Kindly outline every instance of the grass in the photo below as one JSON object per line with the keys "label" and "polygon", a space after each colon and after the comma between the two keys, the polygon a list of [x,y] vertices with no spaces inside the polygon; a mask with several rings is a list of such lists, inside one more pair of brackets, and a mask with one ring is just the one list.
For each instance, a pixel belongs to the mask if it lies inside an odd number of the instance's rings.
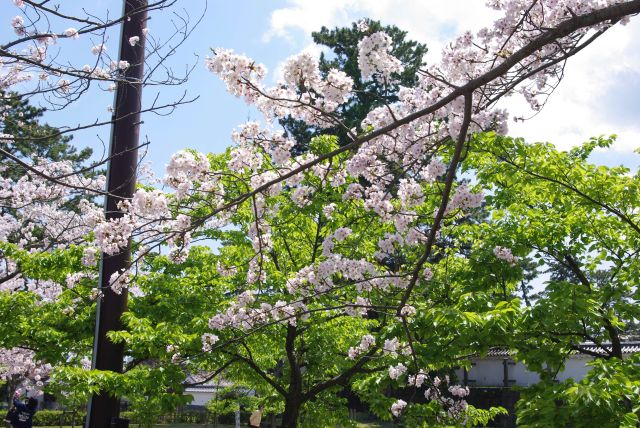
{"label": "grass", "polygon": [[[179,423],[174,424],[163,424],[155,425],[155,428],[204,428],[205,425],[193,424]],[[235,425],[217,423],[217,428],[235,428]],[[206,426],[208,428],[212,428],[215,426],[211,423]],[[246,426],[246,424],[241,424],[241,426]]]}
{"label": "grass", "polygon": [[[203,425],[197,424],[179,423],[174,424],[163,424],[155,425],[154,428],[214,428],[213,424]],[[368,422],[366,423],[357,423],[357,428],[390,428],[394,426],[392,423],[386,422]],[[47,426],[33,427],[36,428],[73,428],[69,425],[63,426],[56,425],[54,426]],[[235,428],[235,425],[223,424],[218,423],[217,428]],[[136,428],[139,426],[136,424],[130,424],[130,428]],[[81,425],[75,425],[75,428],[82,428]],[[241,425],[242,427],[246,427],[246,423]]]}
{"label": "grass", "polygon": [[[205,425],[195,424],[188,424],[163,424],[155,425],[155,428],[206,428]],[[69,425],[56,425],[54,426],[37,426],[32,428],[73,428]],[[222,424],[218,423],[217,428],[234,428],[236,425]],[[137,428],[139,424],[130,424],[130,428]],[[208,424],[206,427],[209,428],[213,428],[213,424]],[[82,424],[78,425],[75,425],[75,428],[82,428]],[[243,425],[246,426],[246,424]]]}
{"label": "grass", "polygon": [[394,424],[387,422],[369,422],[367,423],[357,423],[357,428],[390,428],[395,426]]}
{"label": "grass", "polygon": [[[393,424],[386,422],[369,422],[367,423],[358,423],[356,428],[390,428],[394,426]],[[206,425],[186,424],[163,424],[159,425],[156,425],[155,428],[204,428]],[[220,428],[234,428],[236,425],[222,424],[218,424],[217,427]],[[213,428],[213,424],[209,424],[206,428]],[[246,427],[246,423],[241,425],[242,427]],[[134,425],[132,428],[136,428]]]}

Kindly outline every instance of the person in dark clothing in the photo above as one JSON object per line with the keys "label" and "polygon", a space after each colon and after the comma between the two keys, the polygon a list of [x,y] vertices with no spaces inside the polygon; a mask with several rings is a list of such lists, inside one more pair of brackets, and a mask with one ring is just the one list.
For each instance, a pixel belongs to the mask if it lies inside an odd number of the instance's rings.
{"label": "person in dark clothing", "polygon": [[13,426],[13,422],[11,422],[15,419],[16,411],[15,407],[11,406],[7,412],[7,413],[4,419],[4,427],[7,428],[12,428]]}
{"label": "person in dark clothing", "polygon": [[33,421],[33,417],[36,412],[38,405],[38,400],[32,397],[28,399],[26,403],[25,403],[18,398],[20,397],[16,395],[13,404],[16,410],[12,419],[11,423],[14,428],[32,428]]}

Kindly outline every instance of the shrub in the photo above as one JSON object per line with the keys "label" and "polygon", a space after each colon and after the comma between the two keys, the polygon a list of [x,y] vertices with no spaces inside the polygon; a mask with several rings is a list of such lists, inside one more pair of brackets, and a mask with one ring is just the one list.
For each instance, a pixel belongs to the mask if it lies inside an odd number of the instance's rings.
{"label": "shrub", "polygon": [[124,412],[120,412],[120,418],[128,419],[131,426],[132,425],[141,423],[138,420],[136,413],[132,411],[122,411]]}
{"label": "shrub", "polygon": [[74,424],[77,426],[82,424],[84,413],[80,412],[73,413],[73,412],[58,410],[40,410],[34,415],[33,422],[33,426],[70,426]]}

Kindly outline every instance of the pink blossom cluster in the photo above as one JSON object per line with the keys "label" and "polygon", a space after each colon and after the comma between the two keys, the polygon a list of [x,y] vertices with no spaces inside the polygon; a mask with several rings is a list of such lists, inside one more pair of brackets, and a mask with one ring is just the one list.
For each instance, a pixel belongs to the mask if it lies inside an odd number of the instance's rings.
{"label": "pink blossom cluster", "polygon": [[13,28],[15,33],[19,36],[24,36],[26,33],[24,26],[24,19],[22,16],[18,15],[11,19],[11,25]]}
{"label": "pink blossom cluster", "polygon": [[202,348],[203,352],[211,352],[213,345],[219,341],[219,337],[217,335],[209,333],[205,333],[202,337]]}
{"label": "pink blossom cluster", "polygon": [[257,309],[250,306],[255,302],[255,297],[252,291],[248,290],[237,296],[234,302],[233,300],[226,311],[217,314],[210,318],[208,324],[210,329],[218,331],[228,328],[233,328],[243,330],[249,330],[257,326],[265,324],[269,322],[279,322],[297,325],[298,320],[304,321],[309,318],[306,305],[300,301],[295,301],[290,303],[280,300],[272,305],[265,302],[261,303]]}
{"label": "pink blossom cluster", "polygon": [[401,308],[400,313],[400,315],[406,317],[412,317],[416,315],[417,311],[415,307],[411,305],[405,305]]}
{"label": "pink blossom cluster", "polygon": [[331,69],[328,74],[326,80],[323,80],[317,64],[317,60],[307,53],[301,53],[301,54],[290,58],[286,61],[283,70],[283,78],[284,82],[288,87],[303,89],[307,92],[311,90],[322,95],[323,109],[327,111],[333,111],[338,105],[347,101],[350,92],[353,85],[353,80],[342,71],[335,69]]}
{"label": "pink blossom cluster", "polygon": [[13,383],[28,391],[33,389],[37,390],[41,390],[52,369],[51,365],[35,359],[35,355],[33,351],[22,348],[12,348],[10,349],[0,348],[0,380]]}
{"label": "pink blossom cluster", "polygon": [[132,233],[135,228],[135,221],[129,214],[121,217],[100,222],[94,228],[95,243],[101,251],[108,255],[112,255],[117,253],[127,246],[131,237]]}
{"label": "pink blossom cluster", "polygon": [[209,162],[204,154],[184,150],[173,154],[165,169],[166,174],[164,179],[164,183],[175,190],[175,197],[179,199],[184,197],[193,189],[202,182],[204,189],[215,187],[218,182],[210,183],[206,183],[206,179],[209,177],[210,169]]}
{"label": "pink blossom cluster", "polygon": [[390,409],[392,414],[396,417],[399,417],[402,413],[407,405],[407,402],[401,399],[399,399],[393,403]]}
{"label": "pink blossom cluster", "polygon": [[420,172],[421,177],[429,183],[433,183],[437,178],[443,175],[446,171],[446,166],[441,160],[437,158],[433,158]]}
{"label": "pink blossom cluster", "polygon": [[405,356],[411,356],[412,352],[411,348],[408,343],[404,343],[399,341],[398,337],[394,337],[390,339],[386,339],[382,348],[383,355],[389,355],[393,357],[397,357],[399,352]]}
{"label": "pink blossom cluster", "polygon": [[142,218],[149,219],[157,219],[169,216],[168,206],[168,202],[163,192],[157,189],[147,191],[144,189],[138,189],[132,198],[130,212],[134,213]]}
{"label": "pink blossom cluster", "polygon": [[330,291],[334,285],[333,277],[338,275],[342,278],[353,282],[358,292],[368,291],[376,288],[385,289],[391,286],[400,287],[404,286],[404,279],[399,277],[388,277],[378,270],[376,265],[364,259],[349,259],[336,252],[336,244],[344,241],[352,232],[349,228],[341,227],[326,236],[322,244],[322,252],[324,259],[313,265],[306,266],[298,270],[293,277],[287,280],[287,289],[290,294],[298,293],[307,296],[317,293],[324,293]]}
{"label": "pink blossom cluster", "polygon": [[402,72],[404,68],[401,62],[390,53],[393,45],[393,41],[389,35],[383,32],[377,32],[363,38],[358,44],[358,64],[364,80],[372,76],[381,83],[386,83],[390,82],[392,74],[397,74]]}
{"label": "pink blossom cluster", "polygon": [[470,391],[468,387],[463,387],[459,385],[450,385],[447,389],[452,396],[446,397],[441,389],[451,382],[448,375],[441,379],[436,375],[428,386],[425,392],[425,396],[428,400],[432,400],[439,404],[446,412],[447,418],[455,420],[459,420],[464,417],[465,411],[467,408],[467,403],[463,398],[469,395]]}
{"label": "pink blossom cluster", "polygon": [[214,50],[214,57],[206,59],[205,63],[208,70],[216,74],[224,81],[227,86],[227,91],[236,96],[245,98],[249,102],[256,101],[258,94],[251,86],[259,86],[267,71],[264,66],[243,55],[239,55],[230,50],[218,48]]}
{"label": "pink blossom cluster", "polygon": [[383,259],[386,257],[393,255],[396,251],[394,244],[399,246],[403,245],[404,241],[402,237],[399,233],[385,233],[384,237],[378,241],[378,245],[379,251],[376,252],[375,255],[378,259]]}
{"label": "pink blossom cluster", "polygon": [[131,274],[125,270],[119,270],[121,271],[114,272],[111,276],[109,281],[109,285],[112,291],[119,295],[126,289],[128,288],[131,281]]}
{"label": "pink blossom cluster", "polygon": [[232,50],[216,49],[214,57],[207,59],[206,65],[209,70],[220,77],[226,84],[229,92],[256,106],[265,116],[271,118],[284,117],[290,115],[306,122],[326,127],[329,123],[325,116],[327,112],[331,112],[350,98],[353,80],[342,71],[335,69],[329,71],[326,78],[321,78],[316,59],[306,52],[289,58],[283,66],[283,79],[275,87],[267,88],[262,84],[266,73],[266,68],[245,56],[236,54]]}
{"label": "pink blossom cluster", "polygon": [[375,338],[371,335],[365,335],[361,338],[361,342],[358,346],[349,348],[348,353],[348,359],[354,359],[358,356],[369,351],[370,348],[375,345]]}
{"label": "pink blossom cluster", "polygon": [[337,242],[339,243],[344,241],[348,236],[352,234],[351,229],[346,227],[340,227],[330,234],[325,238],[322,245],[323,250],[322,254],[326,257],[331,257],[334,255],[334,251],[335,243]]}
{"label": "pink blossom cluster", "polygon": [[[449,421],[459,421],[463,419],[467,404],[464,398],[469,395],[470,391],[467,386],[453,385],[447,386],[451,380],[446,376],[442,379],[436,375],[431,379],[425,370],[419,370],[417,374],[408,376],[408,385],[418,388],[425,387],[425,397],[439,404],[445,412],[446,416]],[[408,404],[402,400],[398,400],[391,408],[392,415],[399,417]],[[393,367],[389,367],[389,374],[392,379],[396,379],[406,372],[406,368],[398,370]],[[445,395],[443,388],[449,392],[450,396]],[[397,367],[402,366],[400,363]]]}
{"label": "pink blossom cluster", "polygon": [[404,179],[400,179],[397,195],[401,203],[404,208],[411,208],[420,205],[424,202],[425,198],[421,185],[415,180],[411,178],[407,179],[403,178]]}
{"label": "pink blossom cluster", "polygon": [[353,304],[348,304],[344,311],[348,315],[354,317],[361,317],[366,315],[368,311],[372,304],[370,300],[361,296],[357,296]]}
{"label": "pink blossom cluster", "polygon": [[[31,252],[60,248],[65,248],[70,244],[82,244],[93,228],[91,221],[99,219],[102,214],[93,203],[87,200],[80,201],[81,213],[69,209],[66,204],[79,193],[76,189],[84,189],[89,194],[96,190],[102,190],[104,183],[104,177],[96,177],[90,178],[73,174],[73,168],[69,162],[47,162],[39,161],[32,167],[39,172],[28,172],[16,180],[0,175],[0,201],[6,209],[0,216],[0,240],[13,242],[18,248],[27,249]],[[48,281],[28,282],[20,273],[15,262],[2,253],[0,267],[1,291],[28,290],[35,292],[45,299],[55,299],[65,286]],[[56,183],[51,183],[46,176],[59,177]],[[92,215],[97,211],[101,213],[97,217]]]}
{"label": "pink blossom cluster", "polygon": [[400,363],[399,363],[395,366],[390,366],[388,370],[389,377],[393,380],[396,380],[401,376],[407,372],[407,368],[404,364]]}
{"label": "pink blossom cluster", "polygon": [[416,374],[414,375],[409,375],[408,378],[407,384],[410,386],[415,386],[416,388],[420,388],[428,378],[428,377],[427,373],[421,370]]}
{"label": "pink blossom cluster", "polygon": [[462,183],[457,187],[446,208],[445,214],[451,213],[457,210],[465,211],[471,209],[481,207],[484,197],[483,191],[473,193],[466,183]]}
{"label": "pink blossom cluster", "polygon": [[294,146],[295,142],[291,139],[286,138],[283,131],[273,131],[269,129],[261,128],[259,122],[247,122],[232,133],[232,139],[238,146],[231,151],[232,160],[229,165],[232,170],[236,171],[240,171],[247,168],[253,172],[258,172],[259,168],[263,166],[264,160],[259,151],[263,151],[270,155],[272,163],[279,166],[286,166],[291,157],[290,149]]}
{"label": "pink blossom cluster", "polygon": [[95,280],[96,276],[94,272],[75,272],[67,274],[66,279],[66,284],[69,289],[73,289],[82,281],[86,279],[91,280]]}
{"label": "pink blossom cluster", "polygon": [[509,248],[504,247],[500,246],[496,246],[493,251],[496,257],[507,262],[510,266],[515,266],[519,260],[518,256],[514,256]]}

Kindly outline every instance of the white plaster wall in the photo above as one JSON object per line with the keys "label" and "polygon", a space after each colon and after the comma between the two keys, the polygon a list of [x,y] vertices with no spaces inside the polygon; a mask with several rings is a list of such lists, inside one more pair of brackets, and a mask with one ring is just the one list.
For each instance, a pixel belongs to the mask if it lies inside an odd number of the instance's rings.
{"label": "white plaster wall", "polygon": [[[469,382],[470,386],[503,386],[503,379],[504,373],[503,360],[500,358],[474,360],[475,365],[470,369],[468,379],[476,382]],[[567,359],[565,369],[557,375],[557,381],[563,381],[571,377],[576,381],[581,380],[589,370],[587,363],[593,359],[580,356]],[[528,370],[524,364],[517,362],[514,364],[509,364],[509,379],[516,382],[510,382],[510,385],[526,386],[530,386],[537,383],[540,379],[538,374]],[[457,370],[459,382],[463,383],[463,370]]]}
{"label": "white plaster wall", "polygon": [[[509,365],[509,379],[516,380],[515,385],[521,386],[529,386],[539,382],[540,379],[538,374],[534,372],[529,371],[524,364],[518,362],[514,365]],[[512,382],[511,385],[514,385]]]}
{"label": "white plaster wall", "polygon": [[186,394],[193,396],[193,401],[188,404],[195,406],[205,406],[208,401],[213,397],[213,391],[195,391],[187,389],[186,388],[185,393]]}
{"label": "white plaster wall", "polygon": [[558,374],[557,378],[559,381],[563,381],[569,378],[572,378],[576,381],[580,381],[586,374],[590,369],[586,364],[592,360],[592,358],[582,357],[577,358],[571,358],[566,361],[565,370]]}
{"label": "white plaster wall", "polygon": [[470,382],[470,386],[503,386],[503,368],[502,359],[483,359],[483,360],[474,360],[475,365],[469,370],[469,380],[475,380],[475,382]]}

